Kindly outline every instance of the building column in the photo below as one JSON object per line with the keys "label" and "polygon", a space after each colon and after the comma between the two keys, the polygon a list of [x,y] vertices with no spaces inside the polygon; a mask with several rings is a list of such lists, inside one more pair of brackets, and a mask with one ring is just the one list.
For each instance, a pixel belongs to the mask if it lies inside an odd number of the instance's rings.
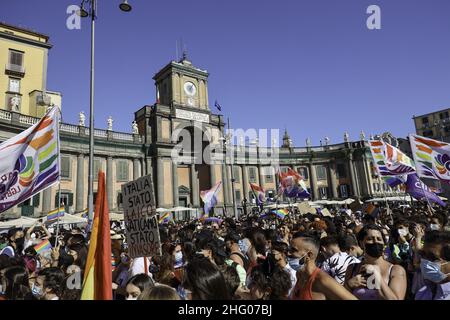
{"label": "building column", "polygon": [[106,179],[106,187],[108,206],[109,210],[111,210],[114,208],[114,204],[113,183],[113,158],[110,156],[107,157]]}
{"label": "building column", "polygon": [[199,197],[198,182],[197,174],[195,168],[195,164],[191,164],[190,167],[191,187],[191,194],[192,198],[191,200],[194,207],[199,207],[200,205]]}
{"label": "building column", "polygon": [[133,180],[134,180],[138,179],[141,175],[140,170],[140,163],[139,159],[133,159]]}
{"label": "building column", "polygon": [[244,192],[243,199],[246,198],[248,202],[249,200],[249,184],[248,177],[247,168],[244,164],[242,167],[242,178],[243,194]]}
{"label": "building column", "polygon": [[173,196],[173,203],[174,207],[179,206],[179,199],[178,180],[178,174],[177,170],[178,166],[176,161],[172,161],[172,178]]}
{"label": "building column", "polygon": [[369,169],[369,167],[367,163],[367,158],[365,154],[364,153],[363,160],[364,170],[365,174],[365,178],[367,189],[367,196],[370,196],[370,198],[373,194],[372,185],[370,179],[371,173]]}
{"label": "building column", "polygon": [[146,175],[153,174],[152,165],[152,160],[149,156],[148,158],[146,158],[145,162],[146,166],[145,164],[146,170]]}
{"label": "building column", "polygon": [[338,198],[338,195],[336,181],[336,164],[333,160],[333,162],[330,162],[328,166],[328,172],[330,184],[330,187],[332,191],[332,196],[334,199]]}
{"label": "building column", "polygon": [[315,165],[312,162],[309,166],[311,193],[311,197],[313,201],[317,200],[319,198],[318,196],[317,181]]}
{"label": "building column", "polygon": [[222,165],[222,169],[223,187],[224,203],[225,205],[229,205],[230,203],[229,183],[227,166],[226,165],[224,162]]}
{"label": "building column", "polygon": [[264,189],[264,178],[263,169],[261,165],[258,165],[259,182],[260,187]]}
{"label": "building column", "polygon": [[[210,170],[210,182],[212,188],[218,181],[217,180],[215,169],[215,161],[212,161],[212,164],[209,166]],[[222,181],[222,185],[221,187],[222,189],[226,187],[224,185]]]}
{"label": "building column", "polygon": [[356,178],[356,174],[353,161],[353,155],[351,152],[349,155],[349,169],[351,178],[353,194],[354,196],[359,197],[359,192]]}
{"label": "building column", "polygon": [[76,212],[80,212],[84,210],[84,159],[84,155],[82,154],[78,154],[77,159],[77,170],[76,191]]}
{"label": "building column", "polygon": [[229,201],[230,204],[233,205],[233,199],[232,176],[231,165],[227,165],[229,166],[226,166],[227,170],[226,172],[227,172],[228,185]]}
{"label": "building column", "polygon": [[45,215],[52,209],[52,202],[51,191],[52,187],[47,187],[43,192],[43,199],[42,210],[42,214]]}
{"label": "building column", "polygon": [[161,208],[164,204],[164,183],[163,164],[163,159],[161,158],[157,158],[157,169],[156,167],[157,173],[157,206]]}

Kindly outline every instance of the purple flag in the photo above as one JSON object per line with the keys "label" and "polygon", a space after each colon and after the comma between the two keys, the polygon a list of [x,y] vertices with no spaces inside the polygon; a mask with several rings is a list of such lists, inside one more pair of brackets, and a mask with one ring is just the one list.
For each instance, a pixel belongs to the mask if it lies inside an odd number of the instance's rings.
{"label": "purple flag", "polygon": [[420,180],[417,174],[409,174],[406,184],[407,187],[406,192],[416,199],[419,200],[424,200],[428,199],[428,201],[436,203],[442,206],[446,206],[446,203],[441,200],[434,192],[432,192],[430,188]]}

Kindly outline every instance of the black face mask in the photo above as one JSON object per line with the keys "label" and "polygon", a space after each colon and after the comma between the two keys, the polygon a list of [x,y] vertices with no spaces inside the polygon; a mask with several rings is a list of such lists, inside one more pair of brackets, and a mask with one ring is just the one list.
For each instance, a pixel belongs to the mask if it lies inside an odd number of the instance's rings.
{"label": "black face mask", "polygon": [[365,252],[370,256],[376,258],[378,258],[382,256],[384,249],[384,245],[379,243],[374,243],[370,244],[365,244]]}
{"label": "black face mask", "polygon": [[60,249],[60,254],[58,262],[59,266],[62,266],[67,267],[73,264],[74,262],[74,257],[66,253],[66,251],[62,249],[61,251]]}

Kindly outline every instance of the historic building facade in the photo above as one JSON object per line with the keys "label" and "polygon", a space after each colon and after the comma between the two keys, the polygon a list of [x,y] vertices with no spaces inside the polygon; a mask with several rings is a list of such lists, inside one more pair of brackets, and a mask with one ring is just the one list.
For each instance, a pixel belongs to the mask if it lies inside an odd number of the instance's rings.
{"label": "historic building facade", "polygon": [[[285,171],[290,167],[301,173],[312,196],[312,200],[327,199],[343,199],[351,196],[360,198],[396,194],[397,190],[392,190],[377,177],[373,169],[371,157],[365,137],[361,136],[360,141],[350,141],[347,134],[343,143],[331,145],[294,147],[288,133],[284,133],[282,145],[259,146],[257,140],[252,143],[232,143],[224,137],[225,127],[223,116],[212,113],[209,105],[208,90],[208,72],[196,67],[185,56],[179,61],[171,61],[154,76],[157,103],[141,107],[135,114],[136,127],[133,134],[95,129],[94,172],[105,170],[109,209],[120,213],[122,209],[121,184],[152,173],[158,207],[170,208],[179,206],[202,209],[201,193],[222,180],[222,186],[218,194],[218,202],[214,210],[214,214],[233,213],[233,201],[241,212],[244,206],[251,205],[254,197],[249,184],[256,183],[265,189],[267,196],[272,198],[276,195],[278,183],[278,170]],[[89,131],[82,118],[78,125],[62,123],[60,131],[61,147],[61,194],[68,213],[82,212],[87,206]],[[12,137],[38,121],[43,110],[28,108],[13,109],[5,99],[5,106],[0,107],[0,143]],[[28,215],[41,216],[57,206],[59,186],[54,186],[8,211],[7,216]],[[0,57],[7,55],[10,48],[0,46]],[[45,84],[27,90],[45,92]],[[1,77],[10,77],[8,68]],[[94,194],[98,187],[94,181]],[[52,104],[47,101],[47,107]]]}

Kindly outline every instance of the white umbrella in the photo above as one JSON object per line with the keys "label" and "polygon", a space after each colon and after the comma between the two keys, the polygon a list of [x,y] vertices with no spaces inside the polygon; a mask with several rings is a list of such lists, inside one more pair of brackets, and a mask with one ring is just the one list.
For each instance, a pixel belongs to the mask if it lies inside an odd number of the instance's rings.
{"label": "white umbrella", "polygon": [[177,207],[176,207],[169,209],[165,210],[168,211],[175,212],[186,211],[192,211],[196,212],[198,210],[194,208],[181,207],[179,206]]}
{"label": "white umbrella", "polygon": [[156,211],[158,213],[170,211],[169,209],[164,208],[160,207],[162,208],[157,208]]}
{"label": "white umbrella", "polygon": [[8,229],[18,227],[31,227],[38,219],[33,218],[24,216],[22,216],[19,218],[0,222],[0,229]]}
{"label": "white umbrella", "polygon": [[[49,222],[53,222],[56,224],[76,224],[87,223],[88,221],[88,219],[80,217],[80,216],[68,214],[67,213],[60,217],[59,219],[59,223],[57,219]],[[43,222],[47,222],[47,217],[43,217]]]}

